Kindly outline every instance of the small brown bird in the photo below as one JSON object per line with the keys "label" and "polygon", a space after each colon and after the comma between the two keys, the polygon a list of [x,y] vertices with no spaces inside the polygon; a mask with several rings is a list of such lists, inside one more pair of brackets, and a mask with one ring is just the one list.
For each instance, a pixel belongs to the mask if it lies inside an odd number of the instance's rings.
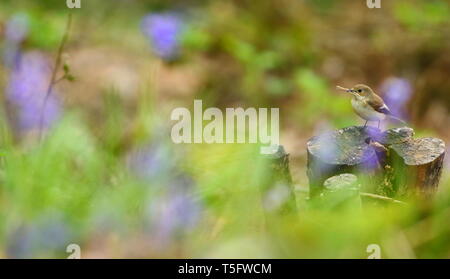
{"label": "small brown bird", "polygon": [[339,86],[337,86],[338,89],[343,90],[353,95],[351,102],[353,108],[356,113],[362,118],[367,121],[364,126],[366,128],[368,121],[378,121],[378,129],[380,126],[380,122],[387,117],[389,117],[400,122],[405,123],[404,121],[392,115],[392,114],[388,107],[384,102],[383,99],[373,92],[373,90],[368,86],[363,84],[359,84],[350,89]]}

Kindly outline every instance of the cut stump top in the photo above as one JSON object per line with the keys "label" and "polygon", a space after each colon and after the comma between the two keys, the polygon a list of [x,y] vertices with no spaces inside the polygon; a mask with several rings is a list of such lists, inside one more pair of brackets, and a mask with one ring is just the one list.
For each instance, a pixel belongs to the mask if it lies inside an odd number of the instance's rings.
{"label": "cut stump top", "polygon": [[347,165],[351,166],[360,164],[375,156],[374,150],[368,146],[365,140],[370,137],[378,137],[381,133],[379,129],[372,127],[351,126],[338,130],[330,131],[310,139],[307,144],[308,152],[315,157],[328,164],[341,165]]}
{"label": "cut stump top", "polygon": [[445,153],[445,143],[441,139],[433,138],[423,138],[419,139],[411,140],[399,144],[395,144],[391,146],[404,160],[404,163],[407,165],[414,166],[427,164],[433,162],[437,158]]}
{"label": "cut stump top", "polygon": [[357,177],[353,174],[345,173],[328,178],[324,183],[324,186],[327,191],[336,191],[348,189],[358,189],[358,184],[357,186],[358,181]]}

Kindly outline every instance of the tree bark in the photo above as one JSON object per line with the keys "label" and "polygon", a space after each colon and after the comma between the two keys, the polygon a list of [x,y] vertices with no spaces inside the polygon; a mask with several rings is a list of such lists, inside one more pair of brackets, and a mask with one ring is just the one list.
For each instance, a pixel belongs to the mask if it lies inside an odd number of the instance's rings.
{"label": "tree bark", "polygon": [[426,197],[432,196],[437,190],[441,175],[445,153],[445,145],[442,140],[435,138],[423,138],[419,139],[410,139],[404,142],[390,145],[388,152],[390,153],[388,164],[394,168],[397,172],[392,181],[394,187],[399,195]]}
{"label": "tree bark", "polygon": [[275,153],[270,155],[264,155],[267,160],[268,166],[268,176],[266,181],[262,188],[262,198],[263,206],[266,212],[271,214],[278,213],[293,213],[297,211],[296,202],[289,166],[289,154],[285,153],[284,147],[280,145]]}

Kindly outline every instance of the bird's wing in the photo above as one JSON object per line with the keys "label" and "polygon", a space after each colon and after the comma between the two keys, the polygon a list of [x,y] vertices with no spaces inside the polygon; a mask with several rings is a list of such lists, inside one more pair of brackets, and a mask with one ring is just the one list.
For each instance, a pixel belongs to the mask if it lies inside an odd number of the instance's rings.
{"label": "bird's wing", "polygon": [[387,115],[391,115],[392,114],[388,107],[384,102],[379,96],[375,95],[376,96],[373,96],[372,100],[368,100],[367,103],[376,111]]}

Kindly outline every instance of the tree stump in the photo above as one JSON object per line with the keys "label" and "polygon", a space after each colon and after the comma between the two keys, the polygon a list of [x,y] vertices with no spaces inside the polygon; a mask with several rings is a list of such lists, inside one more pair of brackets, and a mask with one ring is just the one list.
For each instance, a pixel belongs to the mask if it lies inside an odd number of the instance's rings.
{"label": "tree stump", "polygon": [[323,184],[324,188],[324,192],[321,196],[322,207],[331,209],[336,210],[352,210],[350,211],[360,210],[361,208],[360,185],[358,179],[355,175],[346,173],[328,178]]}
{"label": "tree stump", "polygon": [[353,126],[339,130],[331,131],[312,138],[307,143],[307,173],[310,185],[310,196],[314,197],[323,191],[323,184],[327,178],[340,174],[347,173],[354,173],[361,169],[379,162],[374,149],[369,147],[365,141],[368,138],[372,137],[380,133],[378,129],[371,127],[359,127]]}
{"label": "tree stump", "polygon": [[266,212],[271,214],[278,213],[293,213],[297,211],[296,202],[289,166],[289,154],[286,153],[283,146],[279,145],[275,153],[268,155],[263,155],[267,159],[269,168],[267,174],[268,176],[262,188],[262,198],[263,206]]}
{"label": "tree stump", "polygon": [[388,196],[403,196],[416,195],[429,197],[436,191],[442,171],[443,161],[445,154],[445,144],[441,139],[429,138],[413,139],[414,133],[413,129],[406,127],[390,129],[383,132],[376,128],[370,127],[351,126],[343,129],[328,132],[310,139],[307,143],[307,151],[308,157],[307,170],[310,186],[310,196],[314,197],[323,191],[323,184],[327,178],[344,173],[355,173],[370,172],[383,177],[382,192]]}
{"label": "tree stump", "polygon": [[395,191],[401,195],[407,195],[412,194],[421,197],[428,197],[433,195],[437,190],[442,171],[443,164],[445,153],[445,145],[442,140],[435,138],[427,138],[415,139],[411,138],[404,142],[390,145],[388,150],[389,156],[388,164],[397,170],[397,174],[393,176],[392,184]]}

